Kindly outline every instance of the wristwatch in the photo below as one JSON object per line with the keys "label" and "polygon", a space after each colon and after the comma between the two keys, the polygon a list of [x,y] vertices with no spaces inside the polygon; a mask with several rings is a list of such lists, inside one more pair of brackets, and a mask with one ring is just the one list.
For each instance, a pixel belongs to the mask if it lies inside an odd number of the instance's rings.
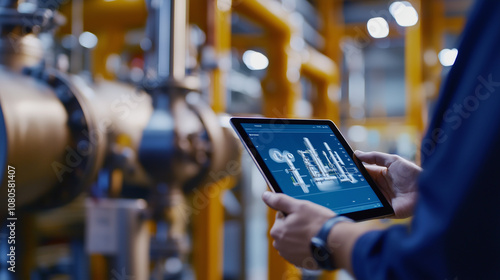
{"label": "wristwatch", "polygon": [[328,270],[333,270],[337,268],[334,262],[333,258],[332,253],[328,247],[327,240],[330,231],[337,223],[346,221],[353,222],[353,220],[344,216],[336,216],[331,218],[324,223],[322,227],[319,231],[316,236],[311,239],[311,249],[313,257],[316,261],[321,269]]}

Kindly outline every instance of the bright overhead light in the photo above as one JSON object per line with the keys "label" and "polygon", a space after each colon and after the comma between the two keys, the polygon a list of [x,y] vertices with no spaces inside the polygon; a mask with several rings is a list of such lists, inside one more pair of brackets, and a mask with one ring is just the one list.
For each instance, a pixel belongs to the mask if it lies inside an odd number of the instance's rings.
{"label": "bright overhead light", "polygon": [[439,52],[438,56],[440,63],[444,66],[452,66],[454,63],[456,59],[458,54],[458,50],[456,48],[450,49],[445,48]]}
{"label": "bright overhead light", "polygon": [[370,19],[369,19],[367,23],[367,28],[370,35],[374,38],[384,38],[388,36],[389,32],[389,26],[387,22],[384,18],[380,17],[375,17]]}
{"label": "bright overhead light", "polygon": [[86,48],[90,49],[94,48],[97,44],[98,43],[98,39],[97,36],[90,32],[83,32],[79,37],[79,41],[80,45]]}
{"label": "bright overhead light", "polygon": [[389,10],[391,14],[395,19],[398,25],[405,27],[407,27],[415,25],[418,21],[418,14],[414,7],[412,6],[410,2],[406,1],[396,1],[390,5]]}
{"label": "bright overhead light", "polygon": [[251,70],[261,70],[266,69],[269,64],[269,61],[267,57],[263,54],[259,52],[251,50],[246,50],[248,51],[245,51],[242,58],[245,65]]}

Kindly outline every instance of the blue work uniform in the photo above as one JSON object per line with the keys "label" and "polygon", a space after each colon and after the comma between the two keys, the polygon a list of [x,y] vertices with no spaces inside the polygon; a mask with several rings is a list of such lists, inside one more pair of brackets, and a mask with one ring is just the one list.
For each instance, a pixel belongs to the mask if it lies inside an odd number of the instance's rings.
{"label": "blue work uniform", "polygon": [[482,279],[500,279],[500,1],[484,0],[475,3],[462,36],[457,59],[442,88],[433,116],[421,148],[423,171],[418,181],[419,193],[413,219],[409,226],[401,225],[392,226],[385,230],[368,232],[360,237],[353,250],[352,259],[353,270],[357,279],[439,279],[443,280]]}

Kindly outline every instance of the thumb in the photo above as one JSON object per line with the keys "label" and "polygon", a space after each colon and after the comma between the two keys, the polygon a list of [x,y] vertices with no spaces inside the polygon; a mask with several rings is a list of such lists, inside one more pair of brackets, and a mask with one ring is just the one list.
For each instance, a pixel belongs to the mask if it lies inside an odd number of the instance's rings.
{"label": "thumb", "polygon": [[358,150],[354,152],[356,156],[357,157],[362,161],[369,164],[375,164],[381,166],[389,167],[392,163],[398,159],[398,157],[399,156],[390,154],[378,152],[372,151],[374,152],[362,152]]}
{"label": "thumb", "polygon": [[276,210],[281,211],[287,214],[294,212],[295,207],[299,201],[287,195],[280,193],[273,193],[271,192],[267,191],[263,193],[262,198],[265,203],[270,207]]}

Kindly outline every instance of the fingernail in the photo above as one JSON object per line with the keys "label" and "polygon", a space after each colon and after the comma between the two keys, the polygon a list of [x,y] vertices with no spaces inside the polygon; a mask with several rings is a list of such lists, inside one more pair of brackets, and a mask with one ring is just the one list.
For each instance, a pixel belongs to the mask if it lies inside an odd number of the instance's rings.
{"label": "fingernail", "polygon": [[355,153],[353,154],[358,155],[362,153],[362,152],[358,150],[357,150],[353,152]]}
{"label": "fingernail", "polygon": [[265,200],[269,199],[269,198],[271,195],[272,194],[268,191],[265,191],[262,196],[263,199]]}

